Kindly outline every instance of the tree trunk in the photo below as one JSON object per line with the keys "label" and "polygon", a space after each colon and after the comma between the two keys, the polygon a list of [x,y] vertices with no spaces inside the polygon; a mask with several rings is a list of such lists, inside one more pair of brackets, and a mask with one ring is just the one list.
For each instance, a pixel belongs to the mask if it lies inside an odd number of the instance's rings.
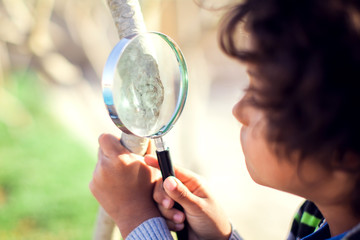
{"label": "tree trunk", "polygon": [[[121,39],[127,36],[138,33],[147,31],[146,30],[140,6],[138,0],[107,0],[108,5],[110,10],[115,24],[118,31],[119,38]],[[115,224],[102,207],[100,207],[96,224],[94,235],[94,240],[108,240],[118,238],[117,234],[114,230],[115,228]],[[128,135],[123,133],[121,139],[124,146],[134,153],[141,155],[144,155],[148,146],[148,140],[144,138],[136,137],[138,136]]]}

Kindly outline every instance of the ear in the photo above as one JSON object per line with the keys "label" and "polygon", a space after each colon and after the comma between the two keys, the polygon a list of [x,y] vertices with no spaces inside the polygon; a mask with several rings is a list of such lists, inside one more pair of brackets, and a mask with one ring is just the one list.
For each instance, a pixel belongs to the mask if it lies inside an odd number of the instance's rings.
{"label": "ear", "polygon": [[360,155],[351,151],[347,151],[343,156],[341,160],[340,161],[336,161],[336,163],[334,163],[334,167],[345,171],[352,172],[354,173],[359,172],[360,168]]}

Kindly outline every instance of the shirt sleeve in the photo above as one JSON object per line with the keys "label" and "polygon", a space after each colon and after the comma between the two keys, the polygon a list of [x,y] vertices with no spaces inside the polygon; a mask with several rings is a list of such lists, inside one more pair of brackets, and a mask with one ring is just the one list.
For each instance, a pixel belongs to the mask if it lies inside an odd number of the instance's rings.
{"label": "shirt sleeve", "polygon": [[238,232],[234,229],[232,225],[231,226],[231,234],[229,238],[229,240],[243,240],[243,239]]}
{"label": "shirt sleeve", "polygon": [[152,218],[147,220],[134,229],[127,237],[126,240],[172,240],[173,238],[167,226],[164,218],[160,217],[155,217],[157,218]]}
{"label": "shirt sleeve", "polygon": [[[164,218],[160,217],[155,217],[157,218],[152,218],[147,220],[141,224],[136,228],[127,236],[126,240],[173,240],[173,238],[167,226]],[[237,231],[232,227],[231,236],[230,234],[229,240],[243,240]]]}

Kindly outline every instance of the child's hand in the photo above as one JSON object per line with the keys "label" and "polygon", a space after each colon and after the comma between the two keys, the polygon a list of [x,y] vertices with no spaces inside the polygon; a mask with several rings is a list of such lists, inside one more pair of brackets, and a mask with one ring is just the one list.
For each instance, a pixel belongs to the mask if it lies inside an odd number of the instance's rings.
{"label": "child's hand", "polygon": [[[166,219],[169,230],[177,231],[181,230],[184,226],[185,215],[190,229],[189,228],[190,239],[229,239],[231,232],[231,226],[228,219],[223,211],[214,200],[208,192],[199,177],[190,171],[178,168],[174,170],[177,177],[168,177],[163,183],[161,179],[158,180],[155,187],[153,196],[154,200],[158,203],[158,207],[162,215]],[[149,165],[158,168],[158,160],[153,156],[147,155],[145,158],[145,162]],[[173,208],[174,201],[178,202],[184,209],[186,215],[180,211]]]}
{"label": "child's hand", "polygon": [[150,167],[145,164],[142,157],[131,153],[121,145],[118,139],[108,134],[104,134],[99,137],[99,142],[100,146],[99,150],[98,161],[93,176],[93,178],[89,185],[91,191],[100,204],[115,222],[119,228],[124,239],[133,229],[147,219],[160,216],[158,209],[152,198],[154,184],[160,177],[157,170]]}

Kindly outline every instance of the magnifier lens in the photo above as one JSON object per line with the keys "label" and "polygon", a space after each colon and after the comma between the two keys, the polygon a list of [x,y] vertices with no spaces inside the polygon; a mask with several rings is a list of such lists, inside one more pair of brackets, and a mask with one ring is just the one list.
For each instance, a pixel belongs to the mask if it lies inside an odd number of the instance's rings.
{"label": "magnifier lens", "polygon": [[[124,38],[115,46],[109,57],[104,69],[103,78],[103,90],[104,100],[113,121],[121,130],[128,134],[133,134],[142,137],[147,137],[154,138],[157,149],[157,153],[159,164],[163,179],[169,176],[174,176],[174,171],[171,162],[169,151],[165,146],[162,140],[162,136],[169,131],[180,115],[182,111],[186,100],[188,83],[186,64],[180,50],[175,43],[164,34],[153,32],[148,32]],[[177,233],[178,239],[188,239],[188,232],[186,227],[181,231]],[[183,209],[179,204],[175,203],[174,207],[182,211]]]}
{"label": "magnifier lens", "polygon": [[182,63],[182,58],[181,54],[174,44],[168,39],[157,33],[143,33],[132,38],[127,44],[119,58],[114,75],[113,92],[114,105],[119,118],[129,131],[136,135],[150,137],[163,134],[169,129],[180,113],[186,98],[187,82],[184,78],[186,74],[186,68]]}

